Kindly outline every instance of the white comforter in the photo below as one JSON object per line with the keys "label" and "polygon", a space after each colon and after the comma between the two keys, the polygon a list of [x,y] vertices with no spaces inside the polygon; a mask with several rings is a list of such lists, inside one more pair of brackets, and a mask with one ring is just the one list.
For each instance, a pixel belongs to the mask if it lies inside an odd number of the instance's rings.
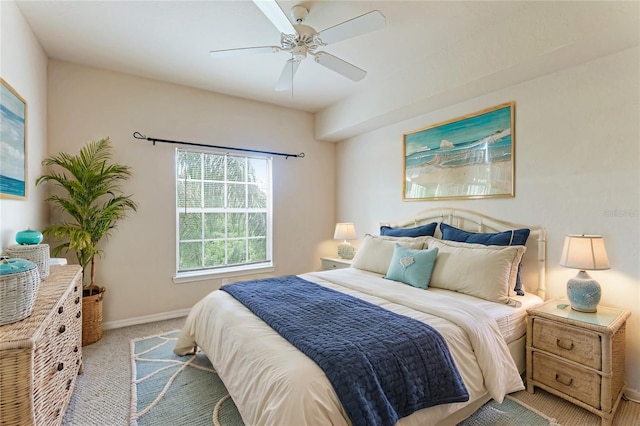
{"label": "white comforter", "polygon": [[[246,425],[345,425],[350,423],[330,383],[319,367],[227,293],[223,291],[214,291],[195,305],[188,317],[175,349],[178,354],[187,354],[197,345],[206,353],[228,389]],[[470,402],[441,405],[421,410],[399,421],[398,425],[435,424],[454,412],[488,394],[500,403],[506,394],[525,388],[495,321],[473,305],[450,296],[427,291],[385,279],[379,275],[351,268],[337,270],[304,274],[302,278],[360,298],[432,325],[443,335],[470,395]]]}

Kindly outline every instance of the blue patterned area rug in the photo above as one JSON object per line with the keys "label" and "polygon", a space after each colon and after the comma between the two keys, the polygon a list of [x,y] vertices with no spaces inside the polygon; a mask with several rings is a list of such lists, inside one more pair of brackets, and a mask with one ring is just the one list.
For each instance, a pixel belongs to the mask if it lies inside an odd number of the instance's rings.
{"label": "blue patterned area rug", "polygon": [[[132,377],[131,394],[131,426],[181,425],[198,426],[242,426],[243,422],[232,399],[206,356],[202,353],[181,357],[173,353],[179,330],[164,334],[131,340]],[[556,425],[555,421],[507,396],[501,405],[491,400],[458,426],[545,426]]]}
{"label": "blue patterned area rug", "polygon": [[459,426],[485,426],[489,425],[494,426],[553,426],[557,425],[556,420],[548,417],[541,413],[519,402],[507,395],[501,405],[493,400],[489,401],[468,418],[457,425]]}
{"label": "blue patterned area rug", "polygon": [[180,357],[173,353],[179,330],[164,334],[131,340],[132,381],[131,390],[131,418],[130,422],[131,426],[157,425],[224,426],[244,425],[242,420],[224,385],[213,368],[207,357],[201,353]]}

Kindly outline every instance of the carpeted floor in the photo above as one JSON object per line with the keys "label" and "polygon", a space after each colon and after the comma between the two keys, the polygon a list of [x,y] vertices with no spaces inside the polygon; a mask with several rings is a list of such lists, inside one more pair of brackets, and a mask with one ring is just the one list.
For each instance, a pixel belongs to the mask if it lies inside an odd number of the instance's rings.
{"label": "carpeted floor", "polygon": [[[185,318],[169,320],[111,330],[105,330],[103,340],[83,348],[84,372],[78,379],[75,390],[63,421],[63,425],[84,426],[128,426],[130,418],[131,396],[131,381],[130,340],[167,332],[182,328]],[[541,390],[537,390],[533,395],[523,391],[512,394],[512,398],[551,418],[555,418],[559,425],[568,426],[600,425],[599,417],[587,411],[562,400]],[[627,401],[622,401],[614,419],[613,426],[640,425],[640,404]],[[514,423],[513,426],[518,426],[522,423]]]}
{"label": "carpeted floor", "polygon": [[82,426],[129,426],[131,384],[130,351],[130,340],[181,328],[185,322],[185,317],[174,319],[104,331],[104,337],[100,341],[88,346],[83,347],[83,359],[84,373],[78,376],[75,389],[63,421],[63,425]]}

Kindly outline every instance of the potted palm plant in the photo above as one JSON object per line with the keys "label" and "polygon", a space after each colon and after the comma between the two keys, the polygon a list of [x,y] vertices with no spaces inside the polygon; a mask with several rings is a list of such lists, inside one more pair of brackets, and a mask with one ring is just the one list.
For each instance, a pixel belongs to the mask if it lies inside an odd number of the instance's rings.
{"label": "potted palm plant", "polygon": [[[102,299],[106,288],[96,284],[96,257],[103,255],[97,244],[115,227],[117,221],[125,216],[128,210],[137,211],[137,205],[130,196],[121,194],[120,184],[131,177],[130,166],[111,163],[112,153],[111,140],[107,138],[87,143],[76,156],[61,152],[42,161],[47,173],[37,179],[36,185],[46,182],[53,182],[59,190],[45,200],[64,212],[66,217],[59,223],[48,226],[43,230],[43,234],[61,242],[52,248],[53,256],[70,251],[74,252],[83,271],[83,346],[96,342],[102,338]],[[91,264],[90,274],[87,280],[87,267]]]}

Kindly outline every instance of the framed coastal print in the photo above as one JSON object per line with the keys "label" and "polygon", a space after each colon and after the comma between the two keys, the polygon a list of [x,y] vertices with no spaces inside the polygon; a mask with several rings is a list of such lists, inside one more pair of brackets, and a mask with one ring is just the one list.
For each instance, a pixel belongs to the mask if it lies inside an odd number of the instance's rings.
{"label": "framed coastal print", "polygon": [[417,201],[451,199],[466,199],[514,196],[514,152],[515,143],[514,124],[515,102],[509,102],[477,112],[410,132],[403,134],[403,147],[404,172],[403,181],[403,201]]}
{"label": "framed coastal print", "polygon": [[22,199],[27,197],[27,141],[26,137],[27,129],[27,103],[5,80],[0,78],[1,83],[0,94],[0,197]]}

